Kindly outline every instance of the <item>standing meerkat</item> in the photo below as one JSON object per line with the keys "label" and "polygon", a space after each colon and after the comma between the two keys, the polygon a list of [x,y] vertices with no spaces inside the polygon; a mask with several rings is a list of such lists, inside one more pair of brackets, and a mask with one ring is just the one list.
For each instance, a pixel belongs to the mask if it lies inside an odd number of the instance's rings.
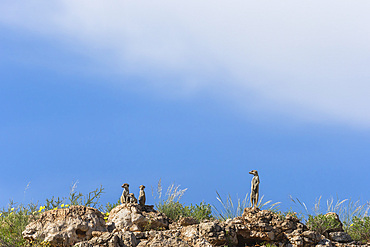
{"label": "standing meerkat", "polygon": [[120,198],[120,200],[121,204],[128,203],[130,202],[129,197],[129,185],[128,183],[124,183],[121,187],[124,189]]}
{"label": "standing meerkat", "polygon": [[144,188],[145,190],[145,186],[144,185],[140,185],[139,189],[140,187],[139,202],[139,203],[141,206],[145,206],[146,198]]}
{"label": "standing meerkat", "polygon": [[258,172],[255,170],[253,170],[248,173],[254,175],[251,182],[251,193],[250,197],[251,201],[251,205],[253,208],[257,207],[259,196],[259,186],[260,182]]}

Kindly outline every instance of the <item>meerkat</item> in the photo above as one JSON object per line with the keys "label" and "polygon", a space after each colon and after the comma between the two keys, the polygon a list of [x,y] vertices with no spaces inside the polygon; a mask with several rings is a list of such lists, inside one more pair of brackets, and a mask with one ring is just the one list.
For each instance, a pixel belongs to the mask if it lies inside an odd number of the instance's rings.
{"label": "meerkat", "polygon": [[133,203],[137,204],[137,200],[135,196],[134,197],[134,193],[129,193],[129,203]]}
{"label": "meerkat", "polygon": [[250,197],[251,201],[251,205],[253,208],[257,207],[259,196],[259,186],[260,182],[258,172],[255,170],[253,170],[248,173],[254,175],[251,182],[251,193]]}
{"label": "meerkat", "polygon": [[145,187],[144,185],[140,185],[139,189],[140,188],[139,200],[139,204],[142,206],[144,206],[146,201],[145,190],[144,192]]}
{"label": "meerkat", "polygon": [[124,183],[121,187],[124,189],[120,198],[121,205],[122,204],[131,202],[129,200],[129,185],[128,183]]}

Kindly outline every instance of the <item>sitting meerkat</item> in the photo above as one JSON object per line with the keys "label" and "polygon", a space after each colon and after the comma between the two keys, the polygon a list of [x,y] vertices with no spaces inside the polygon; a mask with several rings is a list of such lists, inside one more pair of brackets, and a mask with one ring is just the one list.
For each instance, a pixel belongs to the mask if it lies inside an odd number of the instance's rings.
{"label": "sitting meerkat", "polygon": [[121,205],[122,204],[131,202],[129,200],[129,185],[128,183],[124,183],[121,187],[124,189],[120,198]]}
{"label": "sitting meerkat", "polygon": [[129,193],[129,203],[133,203],[137,204],[137,200],[134,195],[134,193]]}
{"label": "sitting meerkat", "polygon": [[139,204],[142,206],[144,206],[146,201],[145,190],[144,192],[145,187],[144,185],[140,185],[139,189],[140,188],[139,200]]}

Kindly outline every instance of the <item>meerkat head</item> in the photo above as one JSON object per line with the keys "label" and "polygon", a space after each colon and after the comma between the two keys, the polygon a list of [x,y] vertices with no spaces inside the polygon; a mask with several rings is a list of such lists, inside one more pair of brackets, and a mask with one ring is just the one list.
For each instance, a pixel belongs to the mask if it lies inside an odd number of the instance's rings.
{"label": "meerkat head", "polygon": [[253,170],[248,173],[256,176],[258,176],[258,172],[255,170]]}
{"label": "meerkat head", "polygon": [[139,187],[142,191],[145,187],[144,185],[140,185]]}
{"label": "meerkat head", "polygon": [[132,197],[134,196],[134,193],[129,193],[129,196]]}
{"label": "meerkat head", "polygon": [[129,188],[129,184],[127,183],[125,183],[120,187],[125,188]]}

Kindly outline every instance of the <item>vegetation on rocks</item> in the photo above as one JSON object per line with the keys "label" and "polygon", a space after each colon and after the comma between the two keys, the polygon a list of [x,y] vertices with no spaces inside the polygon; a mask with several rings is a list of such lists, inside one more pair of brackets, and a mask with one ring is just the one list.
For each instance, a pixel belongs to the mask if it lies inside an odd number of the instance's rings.
{"label": "vegetation on rocks", "polygon": [[[273,212],[279,217],[284,218],[293,216],[297,218],[311,230],[321,234],[326,232],[331,229],[341,228],[350,235],[353,240],[365,243],[370,241],[370,217],[368,213],[370,206],[369,204],[362,204],[358,201],[353,201],[348,199],[335,201],[332,199],[326,200],[326,209],[322,210],[320,207],[321,196],[310,213],[305,204],[296,199],[292,200],[302,206],[304,210],[298,213],[291,211],[284,212],[278,211],[278,207],[279,203],[262,202],[263,196],[259,204],[259,208],[265,208]],[[0,246],[48,246],[47,242],[30,243],[23,239],[22,232],[29,223],[38,219],[41,214],[48,210],[55,210],[59,208],[67,208],[73,205],[80,205],[93,207],[100,210],[107,220],[110,211],[116,206],[120,204],[119,201],[102,205],[100,202],[100,198],[104,191],[102,186],[84,195],[76,191],[76,184],[72,185],[68,197],[54,197],[46,199],[44,203],[29,203],[28,205],[18,204],[11,201],[7,207],[0,210]],[[174,222],[178,221],[182,217],[190,217],[200,222],[206,219],[215,219],[224,220],[241,216],[245,207],[249,207],[249,199],[248,194],[242,199],[238,199],[233,201],[230,195],[224,199],[217,192],[217,199],[219,203],[217,206],[204,203],[186,205],[179,201],[187,189],[180,189],[180,187],[173,184],[167,188],[166,193],[162,193],[162,188],[161,181],[159,181],[155,196],[153,192],[153,195],[156,201],[155,206],[156,210],[164,214]],[[337,214],[342,224],[332,215],[324,215],[329,212],[333,212]]]}
{"label": "vegetation on rocks", "polygon": [[363,242],[370,242],[370,218],[369,216],[361,217],[363,218],[355,216],[352,220],[353,223],[351,225],[348,229],[348,232],[352,238],[352,239]]}
{"label": "vegetation on rocks", "polygon": [[161,180],[159,180],[157,188],[157,193],[154,197],[159,200],[155,205],[158,211],[163,213],[174,222],[178,220],[182,217],[191,217],[199,222],[205,219],[209,219],[213,218],[210,204],[206,204],[202,202],[198,204],[187,206],[179,201],[187,189],[180,189],[180,186],[174,184],[174,183],[169,186],[165,195],[162,194],[163,188],[162,190]]}
{"label": "vegetation on rocks", "polygon": [[317,232],[321,234],[323,234],[329,230],[338,228],[341,226],[340,222],[336,220],[334,216],[330,215],[327,216],[322,214],[320,214],[313,216],[314,215],[309,215],[306,224],[308,228]]}

